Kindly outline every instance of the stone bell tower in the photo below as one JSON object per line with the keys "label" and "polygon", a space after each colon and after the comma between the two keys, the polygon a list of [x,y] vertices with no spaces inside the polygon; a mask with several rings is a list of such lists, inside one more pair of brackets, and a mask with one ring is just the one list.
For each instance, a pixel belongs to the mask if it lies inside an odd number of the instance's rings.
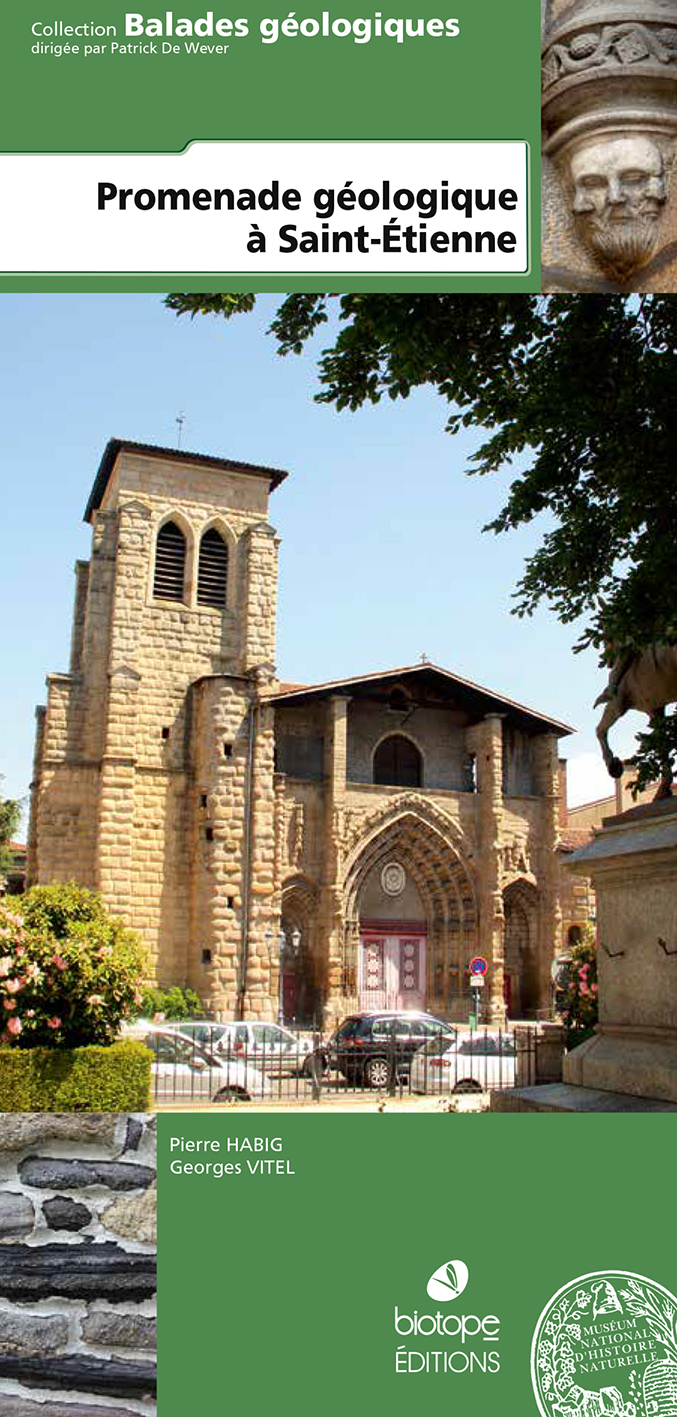
{"label": "stone bell tower", "polygon": [[218,1015],[274,1010],[276,914],[273,875],[273,709],[260,702],[260,690],[274,681],[278,538],[267,520],[269,495],[287,475],[281,470],[113,439],[105,448],[84,515],[92,527],[92,559],[76,564],[75,606],[69,674],[48,675],[48,706],[38,709],[29,852],[29,882],[72,880],[100,891],[110,909],[144,936],[159,983],[191,984]]}

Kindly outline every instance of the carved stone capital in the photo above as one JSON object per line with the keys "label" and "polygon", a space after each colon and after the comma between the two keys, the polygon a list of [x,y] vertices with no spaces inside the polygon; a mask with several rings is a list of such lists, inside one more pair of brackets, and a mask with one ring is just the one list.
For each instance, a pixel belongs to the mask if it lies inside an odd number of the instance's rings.
{"label": "carved stone capital", "polygon": [[598,266],[615,281],[623,283],[651,259],[659,240],[661,218],[666,207],[677,125],[677,10],[665,0],[585,0],[569,5],[552,0],[544,34],[542,70],[543,152],[556,160],[578,234]]}

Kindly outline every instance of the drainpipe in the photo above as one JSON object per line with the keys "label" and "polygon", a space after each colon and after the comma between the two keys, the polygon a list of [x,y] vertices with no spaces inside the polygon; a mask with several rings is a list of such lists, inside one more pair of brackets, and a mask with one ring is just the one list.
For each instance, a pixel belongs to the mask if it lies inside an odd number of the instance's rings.
{"label": "drainpipe", "polygon": [[243,852],[242,914],[240,962],[237,1003],[237,1017],[242,1020],[244,1016],[248,957],[250,906],[250,896],[253,834],[253,777],[259,707],[257,702],[250,702],[248,719],[248,757],[245,790],[245,800]]}

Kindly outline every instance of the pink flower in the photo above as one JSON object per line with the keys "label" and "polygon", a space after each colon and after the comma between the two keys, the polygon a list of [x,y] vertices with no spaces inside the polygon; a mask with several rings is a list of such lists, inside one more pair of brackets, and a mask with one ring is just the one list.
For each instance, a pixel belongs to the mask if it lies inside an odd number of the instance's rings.
{"label": "pink flower", "polygon": [[12,999],[7,999],[3,1000],[3,1007],[9,1012],[16,1009],[16,1000]]}
{"label": "pink flower", "polygon": [[103,960],[112,957],[113,951],[111,946],[102,946],[98,952],[98,958]]}
{"label": "pink flower", "polygon": [[47,1020],[48,1027],[54,1030],[58,1029],[61,1025],[61,1019],[55,1016]]}
{"label": "pink flower", "polygon": [[24,981],[21,979],[8,979],[5,983],[5,988],[9,994],[15,994],[23,987]]}
{"label": "pink flower", "polygon": [[65,971],[68,967],[66,962],[60,955],[55,955],[52,961],[61,972]]}
{"label": "pink flower", "polygon": [[597,985],[598,984],[594,983],[591,986],[591,991],[593,994],[597,992]]}
{"label": "pink flower", "polygon": [[8,1020],[7,1025],[7,1029],[10,1035],[18,1036],[22,1030],[22,1025],[21,1020],[15,1017]]}
{"label": "pink flower", "polygon": [[30,1009],[26,1011],[25,1017],[30,1018],[36,1017],[35,1016],[35,1011],[34,1009]]}
{"label": "pink flower", "polygon": [[585,996],[590,992],[586,983],[582,982],[580,986],[580,992],[581,996]]}
{"label": "pink flower", "polygon": [[89,996],[87,1002],[92,1006],[97,1006],[104,1003],[103,996],[95,994]]}
{"label": "pink flower", "polygon": [[587,963],[579,969],[579,978],[584,979],[589,972],[590,967]]}

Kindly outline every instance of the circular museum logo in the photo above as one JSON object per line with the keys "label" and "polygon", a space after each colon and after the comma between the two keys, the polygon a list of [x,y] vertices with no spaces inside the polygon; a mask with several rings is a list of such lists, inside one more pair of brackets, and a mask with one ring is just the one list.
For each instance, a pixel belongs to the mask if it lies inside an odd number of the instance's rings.
{"label": "circular museum logo", "polygon": [[646,1277],[623,1271],[603,1271],[581,1276],[560,1289],[541,1314],[533,1339],[531,1365],[534,1391],[542,1417],[670,1417],[677,1412],[677,1300],[669,1291]]}

